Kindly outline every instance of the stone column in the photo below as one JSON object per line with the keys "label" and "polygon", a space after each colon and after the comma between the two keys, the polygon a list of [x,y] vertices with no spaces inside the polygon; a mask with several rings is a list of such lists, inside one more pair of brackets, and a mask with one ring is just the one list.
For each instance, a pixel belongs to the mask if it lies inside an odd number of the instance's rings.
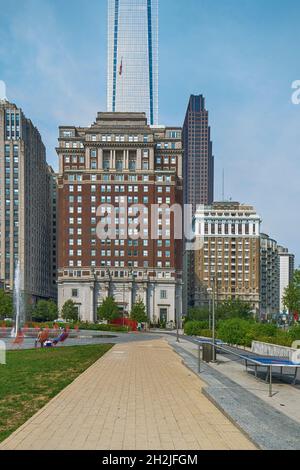
{"label": "stone column", "polygon": [[85,154],[86,164],[85,162],[86,168],[90,168],[90,148],[88,147],[87,146],[85,150]]}
{"label": "stone column", "polygon": [[86,320],[88,317],[90,322],[94,322],[96,317],[95,312],[95,292],[94,294],[95,287],[93,283],[92,283],[90,287],[90,312],[88,313],[89,317],[87,315]]}
{"label": "stone column", "polygon": [[129,150],[124,150],[124,161],[123,166],[124,170],[128,170],[129,168]]}
{"label": "stone column", "polygon": [[141,170],[142,168],[142,151],[141,149],[137,149],[137,157],[136,166],[136,170]]}
{"label": "stone column", "polygon": [[98,169],[103,169],[103,149],[101,148],[99,149],[98,150]]}

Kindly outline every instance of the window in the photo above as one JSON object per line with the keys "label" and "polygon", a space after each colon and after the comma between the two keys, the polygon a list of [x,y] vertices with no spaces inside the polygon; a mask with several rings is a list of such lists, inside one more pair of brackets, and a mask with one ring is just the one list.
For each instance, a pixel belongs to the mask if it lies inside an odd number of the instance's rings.
{"label": "window", "polygon": [[92,158],[90,162],[90,168],[93,169],[97,169],[97,159],[93,158]]}
{"label": "window", "polygon": [[167,291],[165,290],[161,290],[160,293],[160,299],[163,299],[161,300],[167,299]]}
{"label": "window", "polygon": [[78,289],[72,289],[72,297],[77,298],[78,296]]}
{"label": "window", "polygon": [[63,137],[72,137],[73,135],[73,131],[69,130],[66,130],[62,132]]}

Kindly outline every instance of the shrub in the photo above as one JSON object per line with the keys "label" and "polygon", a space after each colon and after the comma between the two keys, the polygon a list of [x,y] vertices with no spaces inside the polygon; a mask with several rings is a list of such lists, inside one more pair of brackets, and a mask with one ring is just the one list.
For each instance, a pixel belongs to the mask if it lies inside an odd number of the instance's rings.
{"label": "shrub", "polygon": [[300,340],[300,325],[295,325],[289,330],[289,334],[292,340],[292,341],[299,340]]}
{"label": "shrub", "polygon": [[238,318],[234,318],[227,320],[219,322],[218,331],[218,337],[223,341],[229,344],[248,345],[246,336],[252,323],[246,320]]}
{"label": "shrub", "polygon": [[274,338],[278,330],[279,329],[275,326],[277,325],[270,324],[266,324],[253,322],[249,323],[249,328],[245,336],[245,339],[243,345],[250,347],[252,343],[253,340],[262,341],[264,341],[260,338]]}
{"label": "shrub", "polygon": [[[126,326],[107,324],[97,324],[91,323],[85,322],[87,323],[78,323],[74,326],[78,326],[79,329],[84,330],[100,331],[121,332],[128,332],[128,327]],[[72,324],[71,328],[74,327]]]}
{"label": "shrub", "polygon": [[184,333],[190,336],[199,336],[201,331],[202,330],[206,328],[207,328],[207,323],[203,321],[186,321],[184,325]]}
{"label": "shrub", "polygon": [[[199,336],[207,337],[208,338],[212,338],[212,330],[208,329],[202,329],[201,331],[200,329],[200,334]],[[215,337],[217,337],[217,331],[215,334]]]}

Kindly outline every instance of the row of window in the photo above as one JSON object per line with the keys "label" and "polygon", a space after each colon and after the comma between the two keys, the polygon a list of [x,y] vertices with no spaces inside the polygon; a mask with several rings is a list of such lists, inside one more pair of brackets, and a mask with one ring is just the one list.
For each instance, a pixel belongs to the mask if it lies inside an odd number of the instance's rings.
{"label": "row of window", "polygon": [[[163,300],[167,299],[168,297],[168,292],[165,290],[160,290],[160,299]],[[74,298],[78,298],[79,294],[79,290],[77,289],[72,289],[72,297]],[[124,273],[123,272],[123,276],[119,276],[122,277],[124,277]]]}
{"label": "row of window", "polygon": [[[102,267],[120,267],[124,268],[125,267],[125,263],[126,262],[122,261],[101,260],[100,265]],[[147,261],[143,261],[142,266],[141,265],[140,266],[138,261],[127,261],[126,263],[126,267],[131,268],[140,268],[138,267],[148,268],[149,266],[149,262]],[[161,262],[163,261],[157,261],[156,266],[156,268],[167,268],[167,269],[171,268],[171,265],[169,261]],[[82,261],[80,260],[69,260],[69,267],[82,267]],[[91,267],[97,267],[96,260],[91,260],[91,264],[90,262]]]}
{"label": "row of window", "polygon": [[[171,252],[167,250],[163,252],[159,250],[156,254],[157,258],[162,258],[163,256],[166,258],[170,258],[171,256]],[[71,248],[69,250],[69,256],[73,256],[75,255],[79,257],[83,256],[82,255],[82,250],[80,249],[75,250]],[[113,254],[115,258],[116,257],[125,257],[125,251],[123,250],[114,250]],[[102,250],[100,251],[101,257],[110,257],[113,255],[112,254],[111,250]],[[137,257],[140,254],[138,250],[127,250],[127,256],[133,256]],[[90,252],[91,257],[96,257],[97,254],[95,249],[92,249]],[[142,253],[143,257],[147,257],[150,255],[149,254],[148,250],[143,250]]]}
{"label": "row of window", "polygon": [[[68,177],[68,181],[73,182],[82,182],[83,180],[82,174],[69,174]],[[138,176],[136,175],[127,175],[128,181],[131,182],[138,182]],[[114,175],[114,181],[120,182],[125,181],[124,175]],[[112,176],[113,175],[107,174],[103,174],[105,175],[97,175],[101,177],[103,181],[110,181]],[[148,182],[149,180],[149,175],[142,175],[142,181],[144,182]],[[92,174],[91,176],[90,174],[90,180],[93,181],[97,181],[97,176],[96,174]],[[171,181],[171,177],[170,176],[166,176],[164,181],[166,182],[170,182]]]}

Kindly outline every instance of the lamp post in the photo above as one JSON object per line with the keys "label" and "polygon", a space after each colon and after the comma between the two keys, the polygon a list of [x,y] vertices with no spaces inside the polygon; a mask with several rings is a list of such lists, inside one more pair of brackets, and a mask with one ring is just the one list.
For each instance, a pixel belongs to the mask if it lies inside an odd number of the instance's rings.
{"label": "lamp post", "polygon": [[122,318],[122,322],[124,328],[124,322],[125,306],[125,284],[123,281],[123,305]]}
{"label": "lamp post", "polygon": [[212,333],[213,355],[213,361],[211,362],[215,362],[216,360],[215,338],[215,295],[216,281],[216,277],[215,272],[212,276],[212,281],[213,285],[212,290]]}
{"label": "lamp post", "polygon": [[212,328],[211,313],[211,296],[212,290],[211,288],[207,288],[208,295],[209,309],[209,330],[213,329]]}
{"label": "lamp post", "polygon": [[176,342],[180,342],[179,337],[179,315],[177,305],[177,295],[176,297],[176,303],[175,307],[176,315]]}
{"label": "lamp post", "polygon": [[178,294],[175,296],[176,302],[175,308],[176,312],[176,342],[180,343],[179,336],[179,316],[178,299],[181,297]]}

